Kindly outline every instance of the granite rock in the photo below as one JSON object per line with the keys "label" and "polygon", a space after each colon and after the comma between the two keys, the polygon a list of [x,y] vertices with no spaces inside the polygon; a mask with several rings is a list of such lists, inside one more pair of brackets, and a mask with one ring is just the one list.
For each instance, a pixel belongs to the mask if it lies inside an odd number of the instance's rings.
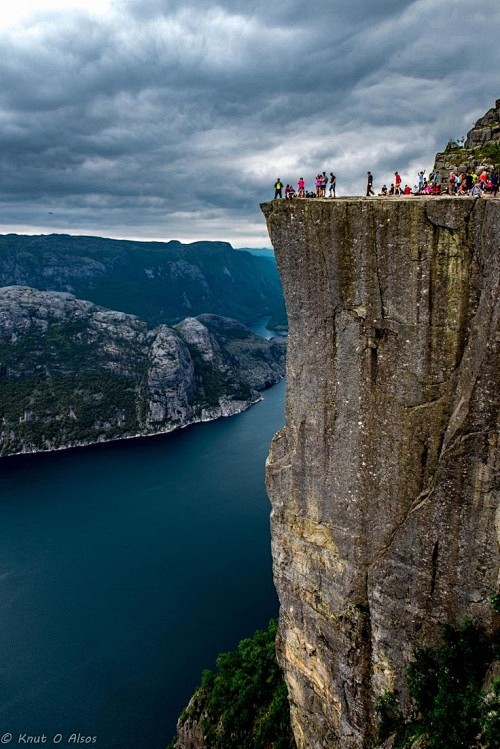
{"label": "granite rock", "polygon": [[280,600],[278,655],[288,686],[293,727],[298,749],[367,749],[375,733],[375,699],[396,688],[405,707],[405,671],[415,647],[437,643],[444,623],[459,625],[465,616],[474,616],[488,633],[499,630],[500,620],[487,601],[498,589],[500,528],[498,431],[500,386],[499,330],[500,200],[418,198],[273,201],[262,205],[281,274],[290,326],[287,359],[286,426],[274,438],[267,464],[267,485],[272,504],[272,546],[275,582]]}
{"label": "granite rock", "polygon": [[235,321],[213,315],[203,316],[211,329],[198,318],[189,318],[173,328],[163,324],[152,328],[135,316],[101,307],[65,292],[38,291],[23,285],[0,288],[0,455],[56,449],[102,441],[167,432],[187,424],[236,414],[262,398],[259,391],[278,381],[284,375],[285,345],[283,340],[266,341]]}

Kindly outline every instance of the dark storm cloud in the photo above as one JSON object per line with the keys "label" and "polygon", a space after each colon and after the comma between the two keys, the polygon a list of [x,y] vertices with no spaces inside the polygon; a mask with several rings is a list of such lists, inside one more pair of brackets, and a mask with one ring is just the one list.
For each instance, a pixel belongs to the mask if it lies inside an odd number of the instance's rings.
{"label": "dark storm cloud", "polygon": [[302,175],[310,181],[318,169],[335,169],[343,194],[359,193],[367,167],[382,181],[397,169],[410,181],[420,167],[430,169],[434,153],[452,137],[463,135],[498,96],[496,32],[500,18],[497,0],[485,0],[472,10],[465,0],[437,4],[432,0],[397,1],[389,0],[320,0],[310,6],[294,0],[281,4],[232,0],[203,4],[165,0],[120,0],[113,14],[100,18],[75,11],[46,16],[22,31],[0,31],[0,108],[1,230],[59,230],[141,236],[232,239],[261,244],[265,233],[256,204],[272,195],[270,186],[278,174],[287,181]]}

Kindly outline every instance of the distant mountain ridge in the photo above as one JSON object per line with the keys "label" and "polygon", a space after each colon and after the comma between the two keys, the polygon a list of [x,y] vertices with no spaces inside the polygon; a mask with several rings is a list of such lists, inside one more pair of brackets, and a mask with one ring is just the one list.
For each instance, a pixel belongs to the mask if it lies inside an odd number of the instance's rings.
{"label": "distant mountain ridge", "polygon": [[40,291],[23,285],[0,288],[0,455],[49,450],[135,436],[143,436],[167,432],[194,422],[209,420],[238,413],[261,398],[257,392],[283,378],[285,365],[285,342],[281,339],[266,340],[254,334],[238,321],[209,314],[186,318],[173,328],[163,324],[152,329],[138,317],[99,306],[65,292]]}
{"label": "distant mountain ridge", "polygon": [[0,286],[24,285],[46,291],[66,291],[105,307],[136,315],[150,325],[175,324],[185,317],[208,313],[231,317],[248,324],[264,316],[274,317],[287,324],[280,280],[275,263],[242,250],[236,251],[226,242],[197,242],[185,245],[177,241],[164,242],[146,242],[55,234],[33,236],[8,234],[0,236]]}

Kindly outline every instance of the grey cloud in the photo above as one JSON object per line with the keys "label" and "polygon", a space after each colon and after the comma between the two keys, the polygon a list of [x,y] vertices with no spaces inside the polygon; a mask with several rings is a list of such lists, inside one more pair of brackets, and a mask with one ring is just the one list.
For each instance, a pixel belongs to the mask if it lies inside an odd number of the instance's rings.
{"label": "grey cloud", "polygon": [[[466,0],[437,4],[432,0],[395,3],[391,0],[320,1],[309,6],[295,0],[282,4],[228,0],[201,5],[171,0],[124,0],[115,3],[116,14],[100,21],[83,13],[45,15],[34,33],[21,38],[8,32],[1,33],[0,146],[2,230],[33,225],[33,232],[56,202],[58,219],[66,230],[98,233],[121,227],[131,235],[201,238],[220,230],[219,238],[256,236],[258,245],[266,241],[257,202],[272,197],[271,185],[278,174],[287,182],[303,175],[310,181],[318,169],[335,169],[341,193],[360,192],[367,167],[386,181],[397,167],[410,181],[415,162],[431,167],[433,155],[451,137],[461,136],[498,96],[496,26],[500,17],[497,0],[485,0],[471,11]],[[473,40],[481,38],[481,55]]]}

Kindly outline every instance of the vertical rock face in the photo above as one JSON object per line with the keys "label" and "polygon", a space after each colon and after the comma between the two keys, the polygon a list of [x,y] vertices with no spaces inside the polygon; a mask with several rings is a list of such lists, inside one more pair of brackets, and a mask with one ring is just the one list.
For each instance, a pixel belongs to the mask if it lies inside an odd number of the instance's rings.
{"label": "vertical rock face", "polygon": [[268,461],[267,484],[272,503],[272,537],[275,580],[281,603],[278,653],[288,683],[294,731],[299,749],[368,747],[373,730],[375,698],[394,688],[404,694],[404,672],[415,646],[436,642],[443,622],[459,624],[465,616],[476,616],[489,632],[500,625],[487,600],[498,589],[500,526],[498,499],[499,331],[500,201],[444,198],[400,200],[276,201],[262,205],[282,278],[290,327],[287,360],[286,427],[275,436]]}

